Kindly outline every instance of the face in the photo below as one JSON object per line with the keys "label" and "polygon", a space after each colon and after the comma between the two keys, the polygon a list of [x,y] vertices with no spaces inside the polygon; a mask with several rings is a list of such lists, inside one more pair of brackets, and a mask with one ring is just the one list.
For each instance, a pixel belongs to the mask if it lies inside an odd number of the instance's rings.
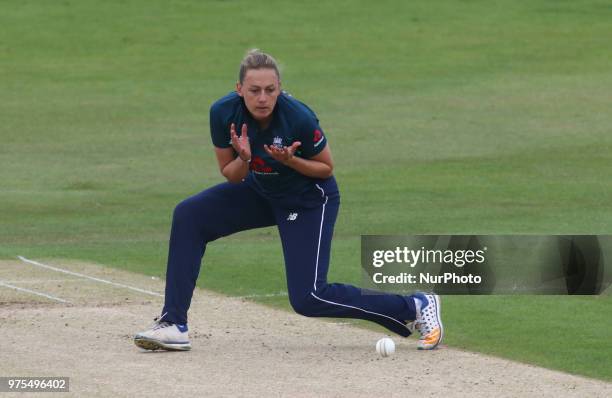
{"label": "face", "polygon": [[251,69],[246,72],[242,85],[239,81],[236,87],[237,93],[243,98],[247,108],[256,121],[265,123],[271,119],[273,110],[280,92],[280,82],[274,69],[265,68],[259,69]]}

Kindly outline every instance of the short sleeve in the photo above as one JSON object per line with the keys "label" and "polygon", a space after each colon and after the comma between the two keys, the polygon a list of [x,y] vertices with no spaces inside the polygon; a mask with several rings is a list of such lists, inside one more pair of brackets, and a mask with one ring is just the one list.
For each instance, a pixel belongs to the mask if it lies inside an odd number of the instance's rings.
{"label": "short sleeve", "polygon": [[222,148],[226,148],[231,147],[229,126],[225,126],[222,115],[218,106],[215,103],[210,109],[210,132],[213,143],[215,147]]}
{"label": "short sleeve", "polygon": [[299,140],[301,141],[300,152],[301,157],[306,158],[310,158],[320,153],[325,148],[327,140],[323,131],[318,122],[316,117],[312,116],[304,119],[303,120],[299,127]]}

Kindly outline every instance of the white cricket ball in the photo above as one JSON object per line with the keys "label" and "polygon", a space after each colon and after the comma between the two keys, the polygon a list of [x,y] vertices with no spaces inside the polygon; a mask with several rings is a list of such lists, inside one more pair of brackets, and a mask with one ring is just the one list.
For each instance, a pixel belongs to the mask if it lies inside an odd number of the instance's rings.
{"label": "white cricket ball", "polygon": [[386,357],[391,355],[394,354],[395,350],[395,344],[394,342],[391,338],[385,337],[377,341],[376,346],[376,350],[381,357]]}

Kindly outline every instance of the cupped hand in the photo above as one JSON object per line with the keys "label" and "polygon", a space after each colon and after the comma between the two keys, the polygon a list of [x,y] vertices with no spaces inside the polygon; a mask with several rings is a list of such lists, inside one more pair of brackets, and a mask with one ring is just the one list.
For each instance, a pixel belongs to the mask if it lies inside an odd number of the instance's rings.
{"label": "cupped hand", "polygon": [[273,145],[264,145],[264,150],[271,156],[276,160],[283,164],[289,163],[292,159],[298,147],[302,145],[300,141],[296,141],[289,146],[278,147]]}

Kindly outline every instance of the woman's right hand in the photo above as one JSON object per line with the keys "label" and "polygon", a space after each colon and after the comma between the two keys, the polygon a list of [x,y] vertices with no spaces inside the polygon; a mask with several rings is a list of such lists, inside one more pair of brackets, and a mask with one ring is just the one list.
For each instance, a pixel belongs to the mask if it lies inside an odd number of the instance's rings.
{"label": "woman's right hand", "polygon": [[232,146],[238,155],[242,160],[247,162],[251,160],[251,151],[250,144],[247,133],[247,124],[243,124],[241,130],[241,136],[237,136],[234,122],[232,123],[230,129],[231,140]]}

